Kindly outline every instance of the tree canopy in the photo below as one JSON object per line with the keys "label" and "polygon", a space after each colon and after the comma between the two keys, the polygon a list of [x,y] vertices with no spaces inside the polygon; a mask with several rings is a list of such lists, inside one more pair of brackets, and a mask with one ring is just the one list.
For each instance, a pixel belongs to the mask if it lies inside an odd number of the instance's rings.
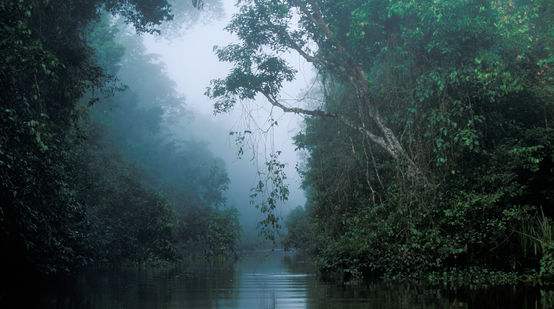
{"label": "tree canopy", "polygon": [[[306,129],[296,137],[297,146],[310,154],[304,171],[304,184],[309,193],[307,215],[314,224],[321,269],[342,272],[345,277],[358,277],[372,273],[388,276],[434,277],[443,271],[449,275],[470,277],[482,271],[516,272],[548,264],[550,239],[540,227],[551,226],[552,141],[553,92],[552,51],[552,4],[548,1],[479,1],[406,1],[246,0],[239,2],[239,12],[226,29],[239,37],[240,42],[216,49],[220,60],[229,62],[234,66],[228,76],[213,81],[206,93],[215,101],[214,112],[227,112],[239,101],[265,100],[271,105],[306,117]],[[321,101],[315,108],[288,105],[281,93],[284,83],[294,80],[297,72],[286,60],[292,52],[315,66]],[[530,243],[543,249],[529,254]]]}
{"label": "tree canopy", "polygon": [[[35,275],[68,272],[82,266],[103,261],[139,261],[177,258],[178,244],[185,243],[197,230],[181,236],[183,218],[177,218],[177,201],[162,182],[179,181],[178,189],[191,197],[190,203],[179,207],[200,207],[212,216],[205,222],[228,225],[212,237],[221,237],[216,248],[225,247],[212,254],[227,254],[235,248],[240,226],[232,209],[223,209],[223,195],[228,181],[223,164],[200,143],[184,141],[185,147],[177,148],[175,140],[161,138],[165,113],[182,115],[182,98],[176,96],[172,83],[144,52],[143,45],[117,42],[117,28],[107,15],[117,15],[133,27],[137,33],[157,33],[162,24],[172,19],[171,5],[165,0],[63,0],[0,1],[0,111],[0,239],[1,261],[6,269],[18,270],[18,277],[24,282],[27,273]],[[140,163],[154,164],[141,156],[152,155],[144,149],[157,143],[167,145],[159,154],[172,156],[163,168],[170,170],[169,164],[182,166],[174,172],[185,172],[175,179],[160,179]],[[145,70],[143,79],[158,88],[144,88],[142,102],[136,97],[140,84],[123,76],[121,69],[127,65],[126,60]],[[193,170],[183,170],[196,164],[200,156],[205,165]],[[126,56],[125,48],[135,48],[135,58]],[[0,283],[11,284],[8,271]],[[143,151],[130,156],[133,151],[125,147]],[[197,8],[203,1],[192,1]],[[154,156],[157,163],[163,160]]]}

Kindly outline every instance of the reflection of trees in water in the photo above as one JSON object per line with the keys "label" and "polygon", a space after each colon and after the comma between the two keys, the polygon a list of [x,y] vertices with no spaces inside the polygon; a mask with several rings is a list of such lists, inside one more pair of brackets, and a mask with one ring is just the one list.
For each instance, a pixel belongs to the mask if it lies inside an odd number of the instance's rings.
{"label": "reflection of trees in water", "polygon": [[[309,308],[342,308],[346,306],[350,308],[494,308],[554,308],[554,291],[542,290],[531,287],[498,287],[492,288],[447,290],[442,288],[431,287],[411,284],[387,284],[378,279],[376,281],[356,284],[338,284],[328,281],[323,281],[321,277],[313,276],[306,283],[306,297]],[[290,253],[282,256],[281,261],[287,272],[294,274],[302,274],[313,273],[312,261],[308,255]]]}
{"label": "reflection of trees in water", "polygon": [[224,260],[208,260],[202,259],[188,262],[182,274],[184,278],[178,281],[179,286],[174,288],[178,295],[175,298],[179,308],[218,308],[222,307],[229,308],[237,307],[239,296],[239,291],[235,288],[239,279],[236,269],[236,260],[232,259]]}
{"label": "reflection of trees in water", "polygon": [[[500,287],[477,290],[458,290],[454,291],[404,284],[388,284],[381,282],[369,282],[356,285],[339,285],[321,281],[315,276],[294,277],[307,273],[306,266],[310,265],[307,257],[299,254],[276,252],[274,256],[251,256],[238,262],[230,260],[222,261],[190,260],[181,265],[175,265],[163,267],[117,267],[110,269],[88,271],[77,278],[65,280],[48,285],[48,298],[41,298],[34,308],[244,308],[246,304],[250,308],[282,308],[289,300],[291,305],[304,304],[306,308],[465,308],[551,308],[554,303],[554,291],[546,291],[531,287]],[[261,264],[256,267],[248,264],[256,261]]]}
{"label": "reflection of trees in water", "polygon": [[287,271],[291,273],[298,274],[313,274],[315,270],[312,264],[311,257],[306,254],[298,252],[293,252],[295,253],[285,254],[281,260]]}
{"label": "reflection of trees in water", "polygon": [[542,290],[536,287],[526,286],[507,286],[505,287],[493,287],[477,289],[459,289],[455,291],[443,291],[441,296],[455,302],[467,304],[467,308],[539,308],[543,309],[550,308],[554,308],[554,291],[550,290]]}
{"label": "reflection of trees in water", "polygon": [[53,285],[45,294],[36,308],[202,308],[237,307],[239,297],[237,289],[233,288],[237,279],[233,261],[208,262],[204,260],[186,262],[186,265],[177,265],[157,267],[118,267],[109,269],[88,271],[73,279],[66,279]]}
{"label": "reflection of trees in water", "polygon": [[319,282],[314,282],[307,290],[307,299],[316,299],[313,308],[319,308],[321,304],[326,304],[327,308],[340,308],[347,304],[343,301],[356,299],[358,303],[362,300],[365,308],[475,308],[552,308],[554,297],[554,291],[544,291],[530,287],[508,287],[486,288],[474,290],[461,290],[451,291],[438,288],[419,286],[412,284],[388,284],[381,282],[356,285],[340,285],[326,284]]}

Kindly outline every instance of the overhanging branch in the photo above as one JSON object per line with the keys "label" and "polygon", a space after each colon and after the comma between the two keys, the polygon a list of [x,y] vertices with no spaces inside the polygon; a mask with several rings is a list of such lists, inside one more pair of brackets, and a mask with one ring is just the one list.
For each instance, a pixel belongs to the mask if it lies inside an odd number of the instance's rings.
{"label": "overhanging branch", "polygon": [[387,151],[394,159],[398,159],[398,152],[392,145],[388,145],[386,139],[375,134],[371,132],[367,129],[362,126],[357,125],[340,113],[323,111],[318,109],[312,110],[296,107],[290,107],[283,104],[273,95],[268,91],[262,91],[263,94],[272,105],[279,108],[285,112],[312,116],[332,118],[336,119],[348,127],[357,131],[364,135]]}

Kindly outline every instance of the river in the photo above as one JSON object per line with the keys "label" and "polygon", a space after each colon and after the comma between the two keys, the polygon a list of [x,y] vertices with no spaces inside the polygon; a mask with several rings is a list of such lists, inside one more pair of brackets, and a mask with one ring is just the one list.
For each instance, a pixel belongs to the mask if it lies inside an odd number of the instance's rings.
{"label": "river", "polygon": [[447,291],[439,289],[426,289],[404,285],[396,286],[379,283],[356,285],[339,285],[323,282],[316,277],[308,260],[302,256],[280,251],[248,253],[235,262],[190,262],[168,267],[119,267],[108,269],[83,271],[78,277],[61,279],[48,285],[35,295],[27,295],[25,308],[115,308],[119,309],[152,308],[385,308],[549,308],[554,305],[554,293],[536,288],[506,287],[481,290]]}

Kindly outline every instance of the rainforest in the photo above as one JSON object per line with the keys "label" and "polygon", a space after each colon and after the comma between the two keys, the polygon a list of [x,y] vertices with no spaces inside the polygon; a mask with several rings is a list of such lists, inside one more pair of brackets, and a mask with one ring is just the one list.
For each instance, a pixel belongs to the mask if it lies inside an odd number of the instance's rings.
{"label": "rainforest", "polygon": [[0,0],[0,305],[13,308],[548,308],[554,305],[554,2],[543,0]]}

